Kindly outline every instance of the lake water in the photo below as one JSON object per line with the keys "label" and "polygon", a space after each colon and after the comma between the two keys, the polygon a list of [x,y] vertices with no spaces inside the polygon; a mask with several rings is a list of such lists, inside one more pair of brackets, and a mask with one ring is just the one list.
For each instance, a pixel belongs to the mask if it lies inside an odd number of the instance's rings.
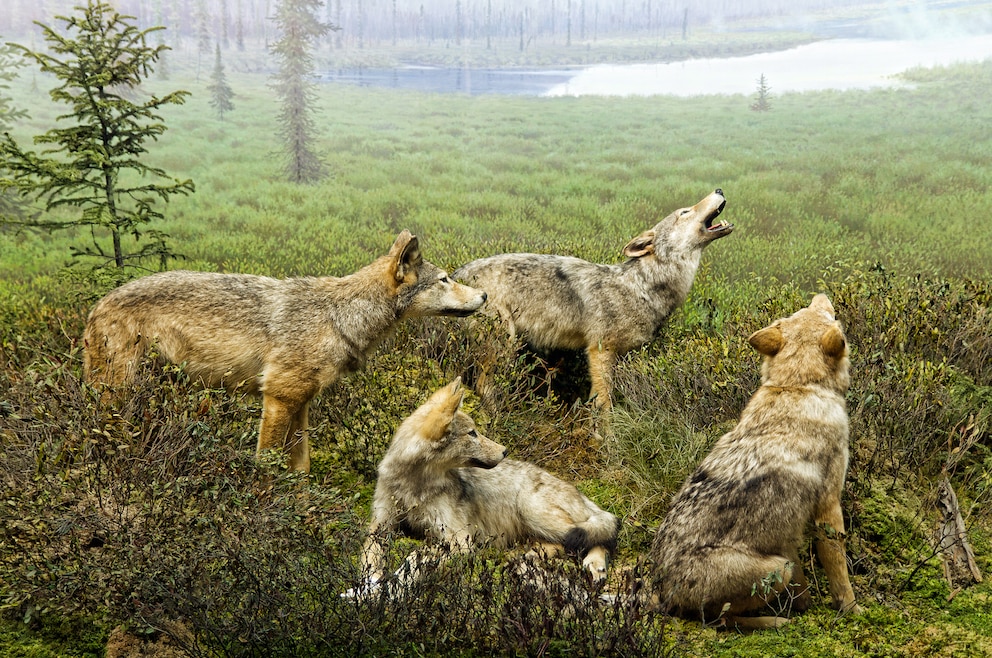
{"label": "lake water", "polygon": [[544,93],[553,96],[609,95],[614,96],[663,94],[681,96],[716,94],[753,94],[762,73],[773,93],[796,92],[831,89],[846,90],[899,85],[894,75],[915,67],[930,67],[962,61],[977,61],[992,57],[992,36],[928,40],[888,40],[836,39],[818,42],[782,51],[730,58],[691,60],[666,64],[606,65],[588,67]]}
{"label": "lake water", "polygon": [[484,69],[416,67],[404,67],[388,69],[353,69],[328,72],[323,77],[323,81],[344,83],[363,86],[383,87],[441,93],[536,95],[541,95],[572,78],[579,70],[547,69]]}
{"label": "lake water", "polygon": [[323,75],[323,81],[444,93],[564,96],[598,95],[603,96],[657,95],[691,96],[713,94],[754,94],[759,76],[764,74],[770,90],[775,94],[828,89],[846,90],[900,85],[893,75],[915,67],[931,67],[965,61],[980,61],[992,57],[992,35],[919,40],[830,39],[782,51],[730,58],[698,59],[662,64],[600,65],[571,69],[448,69],[420,67],[334,71]]}

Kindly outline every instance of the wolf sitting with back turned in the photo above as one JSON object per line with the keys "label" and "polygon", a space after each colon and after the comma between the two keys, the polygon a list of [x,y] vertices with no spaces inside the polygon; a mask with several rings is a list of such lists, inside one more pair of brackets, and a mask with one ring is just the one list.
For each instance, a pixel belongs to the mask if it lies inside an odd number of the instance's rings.
{"label": "wolf sitting with back turned", "polygon": [[659,609],[709,622],[724,618],[728,626],[743,628],[770,628],[785,624],[788,612],[808,609],[811,598],[799,555],[807,523],[815,522],[817,552],[826,574],[834,607],[842,612],[858,611],[845,557],[845,525],[840,501],[848,464],[848,420],[844,397],[850,382],[847,342],[828,297],[820,294],[805,308],[751,335],[748,342],[763,356],[762,383],[746,406],[736,427],[721,438],[678,492],[654,540],[651,555],[658,569],[653,589],[654,600]]}

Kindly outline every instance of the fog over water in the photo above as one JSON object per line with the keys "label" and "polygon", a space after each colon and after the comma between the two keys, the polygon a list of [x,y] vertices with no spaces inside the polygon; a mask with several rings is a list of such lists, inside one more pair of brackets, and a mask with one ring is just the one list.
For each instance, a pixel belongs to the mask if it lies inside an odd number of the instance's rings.
{"label": "fog over water", "polygon": [[749,94],[754,92],[758,78],[763,74],[772,90],[778,93],[829,89],[844,90],[901,85],[894,75],[914,67],[930,67],[965,61],[977,61],[992,57],[992,35],[914,40],[831,39],[787,50],[732,58],[690,60],[664,64],[599,65],[586,68],[544,93],[550,96],[612,95],[617,96],[660,94],[682,96],[714,94]]}
{"label": "fog over water", "polygon": [[799,92],[832,89],[843,90],[906,86],[896,75],[912,68],[947,65],[957,62],[981,61],[992,58],[992,34],[947,36],[919,39],[832,38],[786,50],[729,58],[702,58],[669,63],[609,64],[570,68],[566,67],[490,69],[444,68],[417,66],[333,70],[321,73],[321,79],[326,82],[417,90],[438,93],[541,95],[546,96],[620,96],[671,95],[684,97],[714,94],[754,94],[761,74],[773,93]]}

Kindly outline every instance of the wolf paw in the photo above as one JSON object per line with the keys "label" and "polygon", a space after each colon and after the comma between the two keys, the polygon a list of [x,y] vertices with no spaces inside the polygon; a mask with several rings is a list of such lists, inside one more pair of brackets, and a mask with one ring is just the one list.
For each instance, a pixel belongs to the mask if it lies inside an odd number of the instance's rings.
{"label": "wolf paw", "polygon": [[367,599],[380,588],[381,582],[379,578],[375,576],[369,576],[359,587],[350,588],[339,595],[342,598],[348,599],[363,600]]}

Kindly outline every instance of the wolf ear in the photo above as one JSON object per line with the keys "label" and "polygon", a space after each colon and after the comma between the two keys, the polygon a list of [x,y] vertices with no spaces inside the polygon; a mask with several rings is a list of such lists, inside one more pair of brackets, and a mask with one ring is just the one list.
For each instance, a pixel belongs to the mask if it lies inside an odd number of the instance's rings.
{"label": "wolf ear", "polygon": [[398,282],[403,281],[411,270],[415,270],[422,264],[422,257],[419,248],[419,242],[416,236],[412,235],[409,231],[404,229],[397,237],[390,251],[390,255],[396,264],[395,277]]}
{"label": "wolf ear", "polygon": [[432,441],[440,440],[447,433],[455,414],[461,406],[464,396],[461,383],[461,378],[457,377],[453,382],[441,389],[433,396],[437,401],[436,405],[431,410],[424,424],[423,434],[428,439]]}
{"label": "wolf ear", "polygon": [[447,387],[448,395],[444,406],[445,406],[452,416],[460,409],[464,398],[464,393],[460,376],[457,376]]}
{"label": "wolf ear", "polygon": [[650,254],[654,252],[654,241],[656,236],[655,231],[651,229],[630,240],[623,250],[623,255],[629,258],[639,258]]}
{"label": "wolf ear", "polygon": [[820,342],[820,346],[825,355],[835,358],[842,355],[846,346],[846,341],[842,331],[837,325],[831,325],[821,337]]}
{"label": "wolf ear", "polygon": [[764,355],[769,356],[773,356],[779,352],[783,345],[784,340],[780,329],[776,326],[769,326],[754,333],[749,337],[748,341],[755,350]]}
{"label": "wolf ear", "polygon": [[828,297],[824,294],[821,293],[814,296],[813,300],[811,301],[810,308],[826,311],[831,316],[835,315],[834,309]]}

